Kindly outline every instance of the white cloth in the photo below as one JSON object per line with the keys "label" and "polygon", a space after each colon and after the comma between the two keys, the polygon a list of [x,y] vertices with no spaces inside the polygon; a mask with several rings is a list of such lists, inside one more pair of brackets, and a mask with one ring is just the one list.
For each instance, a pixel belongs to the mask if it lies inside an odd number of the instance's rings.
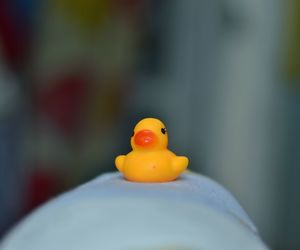
{"label": "white cloth", "polygon": [[109,173],[101,176],[47,203],[35,211],[9,233],[0,246],[0,250],[61,250],[136,249],[203,249],[214,250],[267,249],[259,237],[255,227],[247,215],[231,194],[218,184],[206,177],[192,173],[185,173],[177,181],[157,184],[137,183],[129,182],[123,179],[120,173]]}

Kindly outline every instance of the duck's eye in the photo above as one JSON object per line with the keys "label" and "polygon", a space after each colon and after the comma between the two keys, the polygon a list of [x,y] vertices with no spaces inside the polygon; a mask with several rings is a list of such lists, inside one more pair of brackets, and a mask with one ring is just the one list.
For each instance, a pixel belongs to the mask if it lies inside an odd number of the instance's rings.
{"label": "duck's eye", "polygon": [[165,128],[161,128],[161,132],[164,134],[166,134],[166,129]]}
{"label": "duck's eye", "polygon": [[133,130],[131,137],[133,137],[135,133],[134,132]]}

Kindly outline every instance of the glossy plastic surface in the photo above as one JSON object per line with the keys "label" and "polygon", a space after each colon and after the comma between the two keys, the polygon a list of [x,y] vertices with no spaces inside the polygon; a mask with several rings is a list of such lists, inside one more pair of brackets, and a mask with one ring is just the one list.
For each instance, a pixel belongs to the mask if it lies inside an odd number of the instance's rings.
{"label": "glossy plastic surface", "polygon": [[164,124],[160,120],[153,118],[146,118],[142,120],[135,126],[131,140],[132,151],[127,154],[116,157],[115,164],[118,170],[123,173],[124,176],[127,180],[137,182],[166,182],[174,180],[188,167],[188,158],[184,156],[177,156],[167,148],[168,144],[168,134]]}

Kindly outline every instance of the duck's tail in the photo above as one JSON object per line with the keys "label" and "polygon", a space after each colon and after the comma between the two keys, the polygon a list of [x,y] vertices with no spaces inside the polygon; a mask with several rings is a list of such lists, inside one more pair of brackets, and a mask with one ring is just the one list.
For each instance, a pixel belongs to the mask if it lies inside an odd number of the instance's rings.
{"label": "duck's tail", "polygon": [[183,156],[178,156],[174,158],[172,164],[174,171],[179,173],[183,172],[187,168],[189,161],[187,157]]}

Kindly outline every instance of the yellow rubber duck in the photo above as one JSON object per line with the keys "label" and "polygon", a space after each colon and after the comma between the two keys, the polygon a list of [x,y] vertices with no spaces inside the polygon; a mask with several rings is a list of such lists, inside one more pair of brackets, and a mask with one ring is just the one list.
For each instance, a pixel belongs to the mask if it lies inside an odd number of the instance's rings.
{"label": "yellow rubber duck", "polygon": [[175,180],[188,166],[188,158],[184,156],[176,156],[174,153],[167,149],[168,139],[167,131],[164,124],[160,120],[153,118],[145,118],[138,123],[135,127],[131,139],[132,151],[125,155],[116,156],[115,163],[118,170],[123,173],[127,180],[137,182],[166,182]]}

